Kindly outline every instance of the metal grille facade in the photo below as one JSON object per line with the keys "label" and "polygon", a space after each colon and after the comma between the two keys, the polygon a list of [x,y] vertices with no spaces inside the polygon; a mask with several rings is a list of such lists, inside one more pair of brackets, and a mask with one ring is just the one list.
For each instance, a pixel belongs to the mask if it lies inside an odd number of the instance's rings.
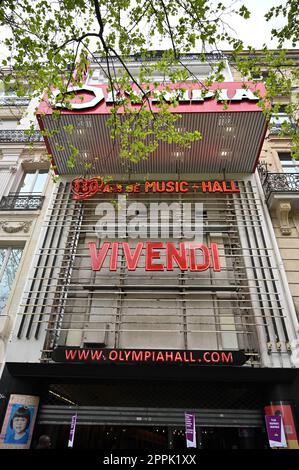
{"label": "metal grille facade", "polygon": [[[52,406],[43,406],[38,419],[38,424],[65,425],[69,426],[72,416],[75,411],[78,413],[78,425],[121,425],[132,426],[136,425],[165,426],[184,426],[184,417],[185,409],[162,409],[140,408],[119,408],[108,409],[97,407],[64,408]],[[263,415],[257,410],[240,410],[236,411],[232,410],[209,410],[195,409],[196,422],[200,425],[207,427],[263,427]]]}
{"label": "metal grille facade", "polygon": [[[98,174],[113,175],[129,172],[137,174],[167,174],[180,172],[182,174],[214,173],[221,172],[225,168],[227,173],[244,173],[253,172],[256,164],[264,137],[266,126],[265,118],[262,112],[228,112],[206,113],[202,112],[192,113],[183,113],[179,125],[191,132],[200,130],[204,138],[193,143],[190,149],[184,149],[182,158],[177,157],[177,145],[160,142],[159,147],[149,158],[133,164],[129,159],[119,159],[119,149],[117,144],[112,141],[107,122],[109,115],[100,115],[92,114],[83,116],[75,114],[61,114],[60,119],[60,132],[57,134],[57,121],[50,115],[41,116],[44,127],[54,134],[48,138],[58,173],[62,175]],[[68,167],[67,162],[71,153],[70,144],[78,148],[81,158],[75,159],[74,168]],[[66,132],[64,128],[71,125],[76,130],[72,133]],[[225,130],[228,125],[235,129],[233,135]],[[222,155],[223,149],[230,149],[227,157]]]}
{"label": "metal grille facade", "polygon": [[[203,243],[209,245],[212,241],[218,244],[221,261],[221,272],[214,272],[211,268],[203,272],[182,271],[178,268],[172,271],[150,272],[144,270],[144,253],[135,272],[127,271],[121,249],[118,255],[119,269],[115,272],[109,271],[109,260],[105,261],[102,269],[97,272],[92,271],[87,242],[101,243],[94,232],[99,216],[95,214],[97,205],[105,200],[110,203],[116,196],[112,194],[97,196],[85,201],[72,201],[69,183],[60,183],[47,216],[42,244],[37,255],[20,313],[21,317],[17,336],[19,340],[42,340],[41,360],[45,362],[51,361],[51,351],[58,346],[91,346],[114,348],[216,349],[221,350],[244,349],[248,357],[247,365],[262,366],[261,349],[288,358],[289,341],[278,268],[273,260],[272,251],[261,215],[261,205],[254,183],[250,181],[239,181],[240,193],[233,194],[211,193],[163,194],[129,194],[127,203],[135,201],[147,204],[154,202],[202,203],[204,216]],[[128,241],[133,249],[138,240],[119,239],[114,241]],[[167,241],[159,238],[149,241]],[[184,240],[170,239],[177,242]]]}
{"label": "metal grille facade", "polygon": [[227,384],[177,381],[173,382],[157,381],[134,381],[134,386],[131,381],[117,380],[112,382],[63,384],[50,383],[38,417],[39,424],[69,424],[75,410],[78,415],[78,424],[101,425],[107,424],[116,425],[170,425],[184,426],[184,412],[189,409],[195,412],[198,425],[228,427],[262,427],[264,422],[261,405],[266,399],[265,388],[259,384],[241,383]]}

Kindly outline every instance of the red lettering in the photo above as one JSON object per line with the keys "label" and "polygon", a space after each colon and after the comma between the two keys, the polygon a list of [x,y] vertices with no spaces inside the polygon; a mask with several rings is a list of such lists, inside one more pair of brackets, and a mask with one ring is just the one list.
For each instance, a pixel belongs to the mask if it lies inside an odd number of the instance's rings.
{"label": "red lettering", "polygon": [[160,193],[165,192],[165,181],[161,181],[163,182],[156,182],[156,191]]}
{"label": "red lettering", "polygon": [[173,352],[165,352],[165,360],[168,361],[173,362]]}
{"label": "red lettering", "polygon": [[79,351],[78,349],[78,356],[79,360],[87,360],[89,356],[90,350],[83,350]]}
{"label": "red lettering", "polygon": [[128,184],[126,187],[126,191],[127,193],[131,193],[134,192],[134,185],[132,184]]}
{"label": "red lettering", "polygon": [[196,361],[193,356],[193,354],[191,350],[190,353],[190,362],[195,363]]}
{"label": "red lettering", "polygon": [[213,192],[223,192],[223,189],[221,185],[218,181],[215,181],[213,185],[212,193]]}
{"label": "red lettering", "polygon": [[124,351],[124,353],[126,361],[128,361],[130,359],[131,351]]}
{"label": "red lettering", "polygon": [[101,193],[101,191],[104,185],[104,181],[103,180],[99,180],[99,187],[98,188]]}
{"label": "red lettering", "polygon": [[97,361],[101,360],[103,351],[93,350],[92,350],[90,351],[91,355],[91,359],[93,360],[97,360]]}
{"label": "red lettering", "polygon": [[215,243],[211,243],[211,244],[212,264],[214,273],[215,272],[220,272],[221,270],[219,253],[218,249],[218,245]]}
{"label": "red lettering", "polygon": [[[199,243],[192,243],[189,248],[190,264],[190,270],[193,271],[204,271],[208,269],[210,265],[210,254],[207,246],[203,244]],[[203,256],[203,263],[201,264],[197,264],[196,261],[196,250],[198,250],[199,248],[202,252]]]}
{"label": "red lettering", "polygon": [[124,356],[124,352],[120,350],[119,352],[118,359],[119,361],[123,362],[125,360]]}
{"label": "red lettering", "polygon": [[144,189],[146,193],[150,191],[148,190],[152,190],[152,192],[155,192],[156,190],[156,184],[157,183],[153,182],[146,181],[145,184]]}
{"label": "red lettering", "polygon": [[132,351],[132,360],[135,361],[142,361],[142,359],[143,351],[139,351],[138,354],[136,351]]}
{"label": "red lettering", "polygon": [[[128,270],[135,271],[141,257],[142,249],[145,248],[145,267],[146,271],[162,271],[167,268],[167,271],[173,271],[175,263],[180,270],[184,271],[188,270],[188,261],[189,265],[190,271],[205,271],[211,266],[215,272],[221,272],[220,258],[217,243],[211,243],[211,253],[206,245],[199,243],[189,243],[189,260],[188,260],[186,244],[183,242],[179,243],[179,248],[172,242],[162,243],[164,242],[138,242],[133,250],[127,242],[122,242],[122,247]],[[117,242],[110,243],[105,241],[98,251],[95,242],[88,243],[89,252],[91,259],[91,267],[93,271],[98,271],[102,269],[109,250],[111,245],[111,254],[109,267],[110,271],[116,271],[118,264],[118,249],[120,244]],[[154,260],[161,260],[161,249],[165,246],[165,254],[166,260],[165,267],[163,262],[154,263]],[[197,263],[197,250],[201,250],[202,262]]]}
{"label": "red lettering", "polygon": [[97,253],[96,245],[94,242],[90,242],[89,244],[88,242],[89,251],[91,259],[91,264],[93,272],[94,271],[99,271],[102,267],[104,261],[107,255],[110,246],[110,242],[104,242],[101,248],[100,249],[99,253]]}
{"label": "red lettering", "polygon": [[110,187],[109,183],[108,185],[107,183],[104,187],[102,192],[104,193],[109,192],[111,192]]}
{"label": "red lettering", "polygon": [[202,184],[202,191],[205,192],[212,192],[212,183],[210,181],[206,182],[203,181]]}
{"label": "red lettering", "polygon": [[175,182],[173,181],[168,181],[166,184],[166,192],[173,192],[175,188]]}
{"label": "red lettering", "polygon": [[238,192],[239,194],[240,190],[237,185],[236,185],[234,181],[231,181],[231,191],[234,192]]}
{"label": "red lettering", "polygon": [[148,192],[148,188],[153,188],[153,192],[164,192],[164,191],[168,193],[175,192],[179,193],[180,192],[188,192],[189,190],[189,183],[185,181],[180,182],[176,181],[177,182],[170,180],[172,181],[164,182],[166,181],[158,182],[151,182],[153,183],[146,182],[145,188],[145,192]]}
{"label": "red lettering", "polygon": [[67,350],[66,348],[65,353],[66,360],[75,360],[77,354],[77,350]]}
{"label": "red lettering", "polygon": [[88,192],[89,186],[89,180],[83,180],[82,189],[83,193],[84,193]]}
{"label": "red lettering", "polygon": [[118,359],[118,351],[116,350],[111,350],[109,353],[109,360],[114,361]]}
{"label": "red lettering", "polygon": [[223,192],[228,193],[233,192],[231,188],[227,182],[223,181],[222,184]]}
{"label": "red lettering", "polygon": [[188,364],[189,360],[188,352],[184,351],[183,354],[183,358],[184,362],[187,362]]}
{"label": "red lettering", "polygon": [[156,249],[160,249],[164,247],[162,242],[148,242],[146,245],[146,271],[162,271],[164,270],[164,266],[162,263],[154,264],[152,262],[153,259],[160,259],[160,252],[156,252],[152,250]]}
{"label": "red lettering", "polygon": [[174,360],[176,362],[178,361],[183,362],[183,360],[180,352],[176,352]]}
{"label": "red lettering", "polygon": [[117,193],[121,193],[125,192],[125,189],[122,184],[116,184],[113,189],[113,192]]}
{"label": "red lettering", "polygon": [[99,190],[99,185],[98,180],[94,179],[90,179],[92,180],[89,180],[89,191],[94,194],[96,194]]}
{"label": "red lettering", "polygon": [[208,355],[210,358],[210,354],[209,352],[205,352],[203,356],[204,361],[208,363],[212,361],[209,359],[208,360]]}
{"label": "red lettering", "polygon": [[140,257],[143,246],[143,242],[138,242],[134,251],[133,255],[132,255],[128,242],[123,242],[122,245],[124,253],[124,254],[128,268],[128,270],[133,271],[135,271]]}
{"label": "red lettering", "polygon": [[103,182],[98,179],[94,178],[89,180],[85,180],[84,178],[78,178],[74,180],[73,180],[71,184],[71,190],[73,193],[73,198],[77,200],[84,200],[89,198],[95,195],[101,188],[103,184]]}
{"label": "red lettering", "polygon": [[219,362],[221,358],[219,353],[215,351],[213,352],[212,352],[211,356],[212,362],[218,363]]}
{"label": "red lettering", "polygon": [[[97,192],[110,193],[112,192],[117,193],[141,193],[142,185],[138,183],[129,184],[125,186],[119,183],[106,184],[99,178],[94,178],[86,181],[84,178],[77,178],[72,181],[71,186],[71,190],[73,194],[73,199],[78,200],[84,200],[94,196]],[[187,193],[189,190],[189,182],[185,181],[164,181],[146,181],[144,184],[144,193],[153,192],[163,193],[165,192],[170,193],[174,192],[179,193]],[[232,181],[201,181],[202,192],[212,192],[239,193],[240,191],[236,182]],[[195,185],[193,189],[199,187]]]}
{"label": "red lettering", "polygon": [[189,190],[189,183],[185,181],[181,181],[183,182],[180,182],[180,192],[188,192]]}
{"label": "red lettering", "polygon": [[82,179],[76,179],[72,181],[72,185],[71,187],[72,189],[75,193],[79,193],[80,192],[81,180]]}
{"label": "red lettering", "polygon": [[147,361],[151,356],[151,352],[149,351],[145,351],[144,354],[144,361]]}
{"label": "red lettering", "polygon": [[232,352],[227,352],[229,353],[224,352],[223,351],[221,355],[222,361],[223,362],[230,363],[228,362],[232,363],[234,362],[233,359]]}
{"label": "red lettering", "polygon": [[159,351],[156,358],[156,361],[160,361],[164,362],[165,360],[162,352],[160,351]]}
{"label": "red lettering", "polygon": [[185,243],[180,243],[180,251],[177,250],[173,242],[167,242],[166,245],[166,260],[167,270],[169,271],[173,271],[173,260],[176,260],[175,261],[181,270],[182,271],[187,270],[187,261],[186,248]]}
{"label": "red lettering", "polygon": [[118,244],[117,242],[113,242],[112,245],[112,251],[110,261],[110,271],[115,271],[117,270],[118,254]]}

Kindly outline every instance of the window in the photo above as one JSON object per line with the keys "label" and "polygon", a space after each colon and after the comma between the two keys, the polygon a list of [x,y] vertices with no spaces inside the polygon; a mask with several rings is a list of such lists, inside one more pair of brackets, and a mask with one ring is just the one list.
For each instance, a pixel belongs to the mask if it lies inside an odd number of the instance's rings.
{"label": "window", "polygon": [[278,113],[274,114],[271,118],[270,121],[270,133],[275,134],[279,133],[281,131],[281,127],[284,123],[289,124],[291,123],[290,118],[286,110],[287,106],[286,104],[282,104],[279,108]]}
{"label": "window", "polygon": [[287,114],[287,113],[280,112],[275,115],[271,117],[270,122],[271,126],[274,127],[280,127],[283,123],[287,122],[286,123],[290,122],[290,118]]}
{"label": "window", "polygon": [[15,90],[14,89],[12,85],[5,84],[2,82],[1,81],[0,92],[0,96],[16,96]]}
{"label": "window", "polygon": [[23,93],[25,93],[21,96],[18,96],[14,88],[14,84],[9,84],[2,81],[0,81],[0,106],[13,106],[15,105],[26,106],[29,104],[29,100],[27,91],[28,84],[23,84]]}
{"label": "window", "polygon": [[0,247],[0,313],[2,313],[6,305],[15,277],[21,259],[22,253],[22,248],[8,246],[10,247]]}
{"label": "window", "polygon": [[19,122],[18,120],[10,119],[1,119],[0,122],[0,130],[5,130],[16,129]]}
{"label": "window", "polygon": [[259,73],[254,73],[254,71],[251,75],[251,79],[254,81],[262,81],[266,80],[269,76],[269,72],[265,70],[266,71],[262,71]]}
{"label": "window", "polygon": [[48,170],[33,170],[31,171],[27,171],[24,176],[21,182],[18,192],[21,194],[40,194],[43,192],[46,181],[48,174]]}
{"label": "window", "polygon": [[283,172],[286,173],[299,173],[299,161],[292,158],[291,153],[289,152],[279,152],[278,154],[282,168]]}
{"label": "window", "polygon": [[17,210],[41,210],[45,197],[43,193],[48,174],[48,170],[33,170],[25,172],[21,181],[15,191],[11,192],[6,196],[2,196],[0,203],[0,211]]}

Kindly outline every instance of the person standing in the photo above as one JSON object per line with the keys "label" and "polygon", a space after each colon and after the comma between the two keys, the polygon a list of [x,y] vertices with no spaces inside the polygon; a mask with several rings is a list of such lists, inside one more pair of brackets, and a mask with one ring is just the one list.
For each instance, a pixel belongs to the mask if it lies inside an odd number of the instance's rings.
{"label": "person standing", "polygon": [[51,438],[47,435],[41,435],[39,438],[36,448],[37,449],[50,449],[52,444],[51,442]]}

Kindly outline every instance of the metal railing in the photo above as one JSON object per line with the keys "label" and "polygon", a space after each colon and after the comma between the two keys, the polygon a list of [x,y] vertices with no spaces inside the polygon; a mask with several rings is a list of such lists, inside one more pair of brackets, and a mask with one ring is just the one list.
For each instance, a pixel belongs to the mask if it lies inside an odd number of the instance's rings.
{"label": "metal railing", "polygon": [[297,124],[292,121],[291,117],[286,114],[279,114],[272,116],[272,117],[269,124],[269,134],[272,135],[276,135],[287,136],[291,134],[297,128]]}
{"label": "metal railing", "polygon": [[275,135],[288,136],[293,132],[291,131],[296,129],[296,125],[294,124],[289,124],[289,127],[282,132],[283,129],[282,124],[271,124],[269,127],[269,134],[271,135]]}
{"label": "metal railing", "polygon": [[3,196],[0,202],[0,211],[20,210],[37,210],[41,209],[44,201],[44,196],[37,194],[29,194],[11,193],[7,196]]}
{"label": "metal railing", "polygon": [[[226,56],[221,52],[216,52],[214,53],[207,53],[203,54],[197,53],[188,53],[180,55],[180,60],[183,61],[193,62],[194,61],[203,63],[216,62],[226,59]],[[120,56],[127,62],[133,63],[144,62],[153,62],[157,61],[162,58],[165,51],[157,50],[148,53],[145,58],[142,54],[137,54],[130,56]],[[102,63],[106,63],[107,61],[106,57],[98,55],[95,55],[96,61]],[[119,57],[110,57],[108,62],[119,62]],[[204,57],[206,62],[203,62],[203,57]]]}
{"label": "metal railing", "polygon": [[28,106],[28,105],[30,101],[28,97],[20,97],[12,95],[9,95],[5,96],[1,96],[0,99],[0,106]]}
{"label": "metal railing", "polygon": [[34,133],[29,133],[24,130],[0,130],[0,143],[21,142],[38,142],[43,141],[43,137],[40,131],[34,131]]}
{"label": "metal railing", "polygon": [[266,199],[267,201],[272,193],[299,193],[299,173],[269,173],[264,165],[259,165],[258,170]]}

